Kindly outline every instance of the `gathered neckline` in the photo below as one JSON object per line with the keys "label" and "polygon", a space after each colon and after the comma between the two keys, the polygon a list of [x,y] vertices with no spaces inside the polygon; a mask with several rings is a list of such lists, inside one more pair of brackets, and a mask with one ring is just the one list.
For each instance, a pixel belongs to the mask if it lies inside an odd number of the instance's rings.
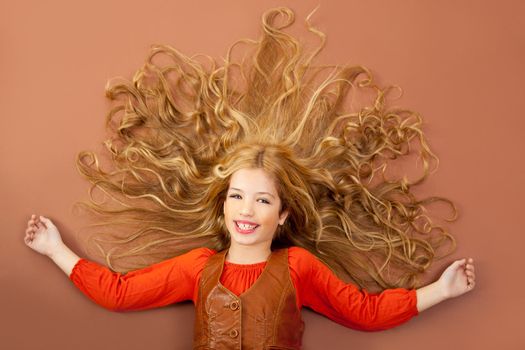
{"label": "gathered neckline", "polygon": [[240,264],[227,261],[224,261],[224,264],[230,266],[228,267],[232,267],[242,269],[251,269],[264,267],[267,263],[267,261],[259,262],[260,263],[246,264]]}

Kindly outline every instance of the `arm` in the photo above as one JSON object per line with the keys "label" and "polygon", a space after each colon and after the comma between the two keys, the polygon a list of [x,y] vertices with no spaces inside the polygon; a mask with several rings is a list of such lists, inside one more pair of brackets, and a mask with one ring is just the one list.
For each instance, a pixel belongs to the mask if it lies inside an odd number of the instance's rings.
{"label": "arm", "polygon": [[197,249],[183,255],[170,259],[161,262],[145,268],[129,272],[124,275],[120,273],[113,272],[106,267],[76,256],[68,247],[63,244],[57,229],[50,220],[42,217],[39,221],[33,216],[28,223],[25,240],[26,245],[40,253],[48,256],[69,276],[71,280],[85,295],[98,304],[110,310],[118,311],[125,310],[140,310],[163,306],[192,298],[198,274],[208,257],[213,251],[206,249]]}
{"label": "arm", "polygon": [[417,308],[419,312],[427,309],[447,299],[459,296],[472,290],[475,285],[475,270],[472,258],[455,261],[444,271],[439,280],[417,290]]}
{"label": "arm", "polygon": [[350,328],[366,331],[374,331],[388,329],[406,322],[418,313],[416,305],[416,290],[410,290],[399,288],[386,290],[378,294],[369,293],[350,283],[345,283],[341,280],[325,265],[312,254],[301,248],[294,247],[289,249],[290,256],[289,260],[292,275],[300,302],[304,305],[340,324]]}
{"label": "arm", "polygon": [[346,284],[335,276],[327,267],[308,251],[295,247],[290,249],[290,264],[292,275],[301,303],[324,315],[338,323],[351,328],[369,331],[381,330],[391,328],[406,322],[421,311],[446,299],[460,295],[473,288],[475,276],[471,259],[466,266],[464,274],[462,268],[466,261],[462,260],[455,262],[446,270],[438,281],[417,290],[410,290],[401,288],[389,289],[377,294],[372,294],[351,284]]}

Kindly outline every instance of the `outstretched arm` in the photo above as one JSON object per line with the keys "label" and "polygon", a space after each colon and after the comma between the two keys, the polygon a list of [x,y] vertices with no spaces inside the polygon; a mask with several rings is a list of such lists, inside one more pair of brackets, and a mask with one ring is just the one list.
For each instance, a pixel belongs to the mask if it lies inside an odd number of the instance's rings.
{"label": "outstretched arm", "polygon": [[437,281],[424,287],[417,289],[417,308],[419,312],[427,309],[447,299],[459,296],[472,290],[475,285],[475,273],[474,262],[472,258],[467,259],[465,258],[453,262],[443,273]]}
{"label": "outstretched arm", "polygon": [[57,228],[49,219],[42,216],[37,217],[37,216],[33,214],[28,222],[26,232],[24,239],[25,244],[34,250],[50,258],[63,270],[66,275],[70,276],[74,266],[81,259],[72,250],[63,243],[61,236]]}
{"label": "outstretched arm", "polygon": [[467,263],[465,259],[454,262],[445,270],[439,280],[429,285],[416,290],[403,288],[387,289],[380,293],[369,293],[363,289],[359,290],[353,283],[345,283],[337,277],[321,261],[304,249],[295,247],[289,249],[291,271],[301,304],[307,306],[341,324],[351,328],[369,331],[383,330],[402,324],[429,307],[447,299],[461,295],[473,289],[475,282],[474,268],[472,258]]}
{"label": "outstretched arm", "polygon": [[387,329],[400,325],[418,314],[416,292],[415,288],[410,290],[401,288],[389,289],[377,294],[367,292],[365,289],[360,289],[352,283],[345,283],[340,279],[323,263],[311,253],[302,248],[292,247],[289,251],[291,273],[296,287],[300,303],[344,326],[355,329],[366,331],[375,331]]}
{"label": "outstretched arm", "polygon": [[121,311],[151,309],[194,298],[196,282],[199,274],[207,259],[214,252],[207,248],[196,249],[187,253],[138,270],[131,271],[126,274],[111,271],[106,267],[79,257],[74,253],[63,243],[59,232],[51,220],[33,215],[29,221],[24,241],[32,249],[51,258],[69,277],[76,287],[82,291],[85,295],[98,304],[110,310]]}

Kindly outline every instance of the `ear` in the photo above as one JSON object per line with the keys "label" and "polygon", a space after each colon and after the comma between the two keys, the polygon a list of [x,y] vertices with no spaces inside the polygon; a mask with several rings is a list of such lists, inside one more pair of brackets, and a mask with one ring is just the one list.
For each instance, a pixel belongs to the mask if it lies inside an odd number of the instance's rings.
{"label": "ear", "polygon": [[286,210],[283,210],[279,216],[279,225],[283,225],[285,221],[289,214],[289,210],[288,209],[284,209]]}

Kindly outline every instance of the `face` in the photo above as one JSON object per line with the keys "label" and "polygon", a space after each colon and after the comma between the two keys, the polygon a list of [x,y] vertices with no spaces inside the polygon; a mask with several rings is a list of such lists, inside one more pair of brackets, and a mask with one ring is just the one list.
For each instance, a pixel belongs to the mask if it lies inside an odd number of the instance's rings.
{"label": "face", "polygon": [[247,168],[241,169],[232,174],[229,187],[224,205],[224,214],[225,222],[231,238],[231,245],[257,246],[263,249],[269,249],[274,235],[279,224],[283,225],[288,214],[285,210],[280,214],[281,202],[274,181],[264,170],[257,168]]}

